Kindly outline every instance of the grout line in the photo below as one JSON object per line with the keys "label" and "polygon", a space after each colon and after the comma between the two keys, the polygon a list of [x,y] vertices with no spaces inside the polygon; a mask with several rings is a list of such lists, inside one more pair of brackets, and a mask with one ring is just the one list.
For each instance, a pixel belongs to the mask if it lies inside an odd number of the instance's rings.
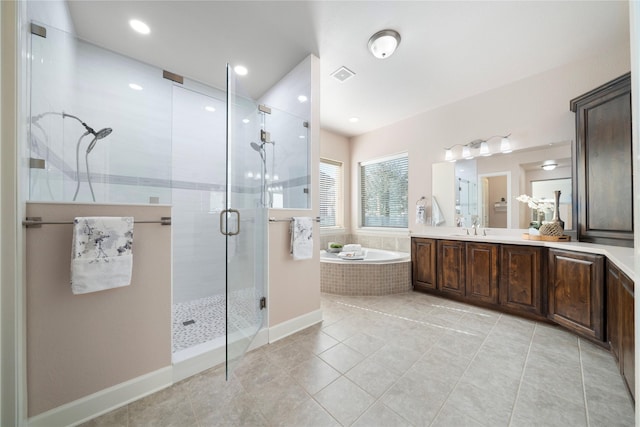
{"label": "grout line", "polygon": [[582,352],[581,340],[578,336],[578,343],[579,355],[581,375],[584,402],[585,410],[585,414],[587,423],[587,427],[591,426],[590,425],[590,420],[588,407],[588,403],[586,393],[586,385],[584,373],[584,367],[583,363]]}
{"label": "grout line", "polygon": [[[473,362],[476,358],[478,354],[485,344],[488,338],[492,333],[495,328],[498,324],[503,316],[501,313],[498,318],[489,331],[476,351],[463,372],[457,380],[447,395],[442,404],[436,413],[430,424],[431,426],[436,421],[443,408],[446,404],[462,379],[470,368]],[[474,417],[468,414],[464,414],[466,415],[475,420]],[[476,421],[481,422],[477,420]]]}
{"label": "grout line", "polygon": [[507,425],[511,426],[513,418],[513,415],[515,411],[522,386],[524,377],[527,367],[528,361],[532,346],[533,340],[535,336],[537,330],[538,322],[534,322],[534,329],[532,333],[529,345],[525,359],[520,379],[517,390],[515,396],[512,410]]}
{"label": "grout line", "polygon": [[391,314],[369,308],[362,307],[346,303],[338,302],[338,304],[344,305],[348,307],[355,308],[366,311],[386,316],[419,324],[426,326],[434,327],[467,335],[473,336],[477,336],[476,334],[465,331],[460,330],[426,322],[421,321],[401,316]]}

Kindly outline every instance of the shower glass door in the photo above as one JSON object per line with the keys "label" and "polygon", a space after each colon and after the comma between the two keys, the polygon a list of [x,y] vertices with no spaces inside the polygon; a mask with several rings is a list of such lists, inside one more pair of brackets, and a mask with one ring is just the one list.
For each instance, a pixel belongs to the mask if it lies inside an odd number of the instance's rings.
{"label": "shower glass door", "polygon": [[261,201],[262,192],[264,188],[261,155],[252,148],[251,143],[259,141],[260,135],[259,110],[255,102],[243,94],[238,85],[235,74],[231,67],[227,65],[227,116],[226,201],[225,208],[221,214],[220,230],[226,237],[226,370],[228,378],[236,364],[240,361],[263,324],[266,311],[264,304],[266,277],[266,257],[267,209]]}

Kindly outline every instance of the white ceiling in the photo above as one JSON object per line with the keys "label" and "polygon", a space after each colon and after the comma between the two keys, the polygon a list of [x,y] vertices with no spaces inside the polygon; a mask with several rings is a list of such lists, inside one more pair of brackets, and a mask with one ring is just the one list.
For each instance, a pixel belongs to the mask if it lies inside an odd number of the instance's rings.
{"label": "white ceiling", "polygon": [[[321,59],[321,122],[323,127],[348,136],[358,135],[414,115],[625,44],[629,41],[628,3],[624,1],[407,1],[82,1],[72,0],[68,4],[78,36],[110,49],[219,88],[225,88],[225,63],[245,64],[250,74],[243,78],[244,87],[253,98],[258,98],[311,52]],[[394,29],[402,35],[401,44],[394,55],[384,60],[375,59],[367,50],[368,38],[376,32],[386,28]],[[141,37],[127,26],[131,18],[143,19],[151,28],[151,35]],[[341,66],[345,66],[356,73],[355,77],[342,84],[329,75]],[[350,123],[348,119],[355,116],[360,118],[359,123]]]}

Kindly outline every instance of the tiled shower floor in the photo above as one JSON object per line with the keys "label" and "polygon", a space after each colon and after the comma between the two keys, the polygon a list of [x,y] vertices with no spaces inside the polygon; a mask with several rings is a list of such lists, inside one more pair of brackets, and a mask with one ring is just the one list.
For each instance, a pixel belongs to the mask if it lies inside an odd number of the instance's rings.
{"label": "tiled shower floor", "polygon": [[[201,343],[212,341],[216,338],[221,337],[225,335],[225,312],[226,302],[224,293],[187,302],[173,304],[172,323],[172,332],[173,334],[172,349],[174,353]],[[186,325],[182,322],[195,321],[194,323]]]}
{"label": "tiled shower floor", "polygon": [[[173,303],[172,314],[172,349],[173,353],[193,346],[211,341],[225,336],[226,306],[225,294],[220,294],[183,303]],[[230,320],[232,324],[232,330],[241,330],[245,328],[251,329],[256,323],[256,317],[260,315],[255,294],[253,289],[232,290],[229,294],[231,299],[230,310]],[[183,322],[189,322],[186,326]]]}

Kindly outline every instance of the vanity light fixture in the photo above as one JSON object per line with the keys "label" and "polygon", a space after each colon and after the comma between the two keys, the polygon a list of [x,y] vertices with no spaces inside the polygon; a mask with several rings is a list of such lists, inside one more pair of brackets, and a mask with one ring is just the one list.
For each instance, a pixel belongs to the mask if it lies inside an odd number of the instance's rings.
{"label": "vanity light fixture", "polygon": [[[445,148],[445,161],[454,162],[457,160],[454,154],[453,149],[458,146],[462,147],[461,157],[468,160],[473,159],[476,155],[485,156],[490,156],[493,154],[489,146],[489,141],[494,138],[502,138],[500,146],[500,153],[509,153],[512,151],[509,139],[510,134],[504,136],[500,135],[495,135],[485,139],[477,139],[465,144],[456,144],[450,147]],[[477,154],[474,153],[475,150],[479,150]]]}
{"label": "vanity light fixture", "polygon": [[376,33],[368,40],[368,47],[373,56],[379,59],[386,59],[394,53],[400,43],[401,39],[400,34],[394,30],[386,29]]}
{"label": "vanity light fixture", "polygon": [[555,169],[558,165],[558,164],[553,161],[545,161],[541,166],[542,169],[546,171],[550,171]]}

